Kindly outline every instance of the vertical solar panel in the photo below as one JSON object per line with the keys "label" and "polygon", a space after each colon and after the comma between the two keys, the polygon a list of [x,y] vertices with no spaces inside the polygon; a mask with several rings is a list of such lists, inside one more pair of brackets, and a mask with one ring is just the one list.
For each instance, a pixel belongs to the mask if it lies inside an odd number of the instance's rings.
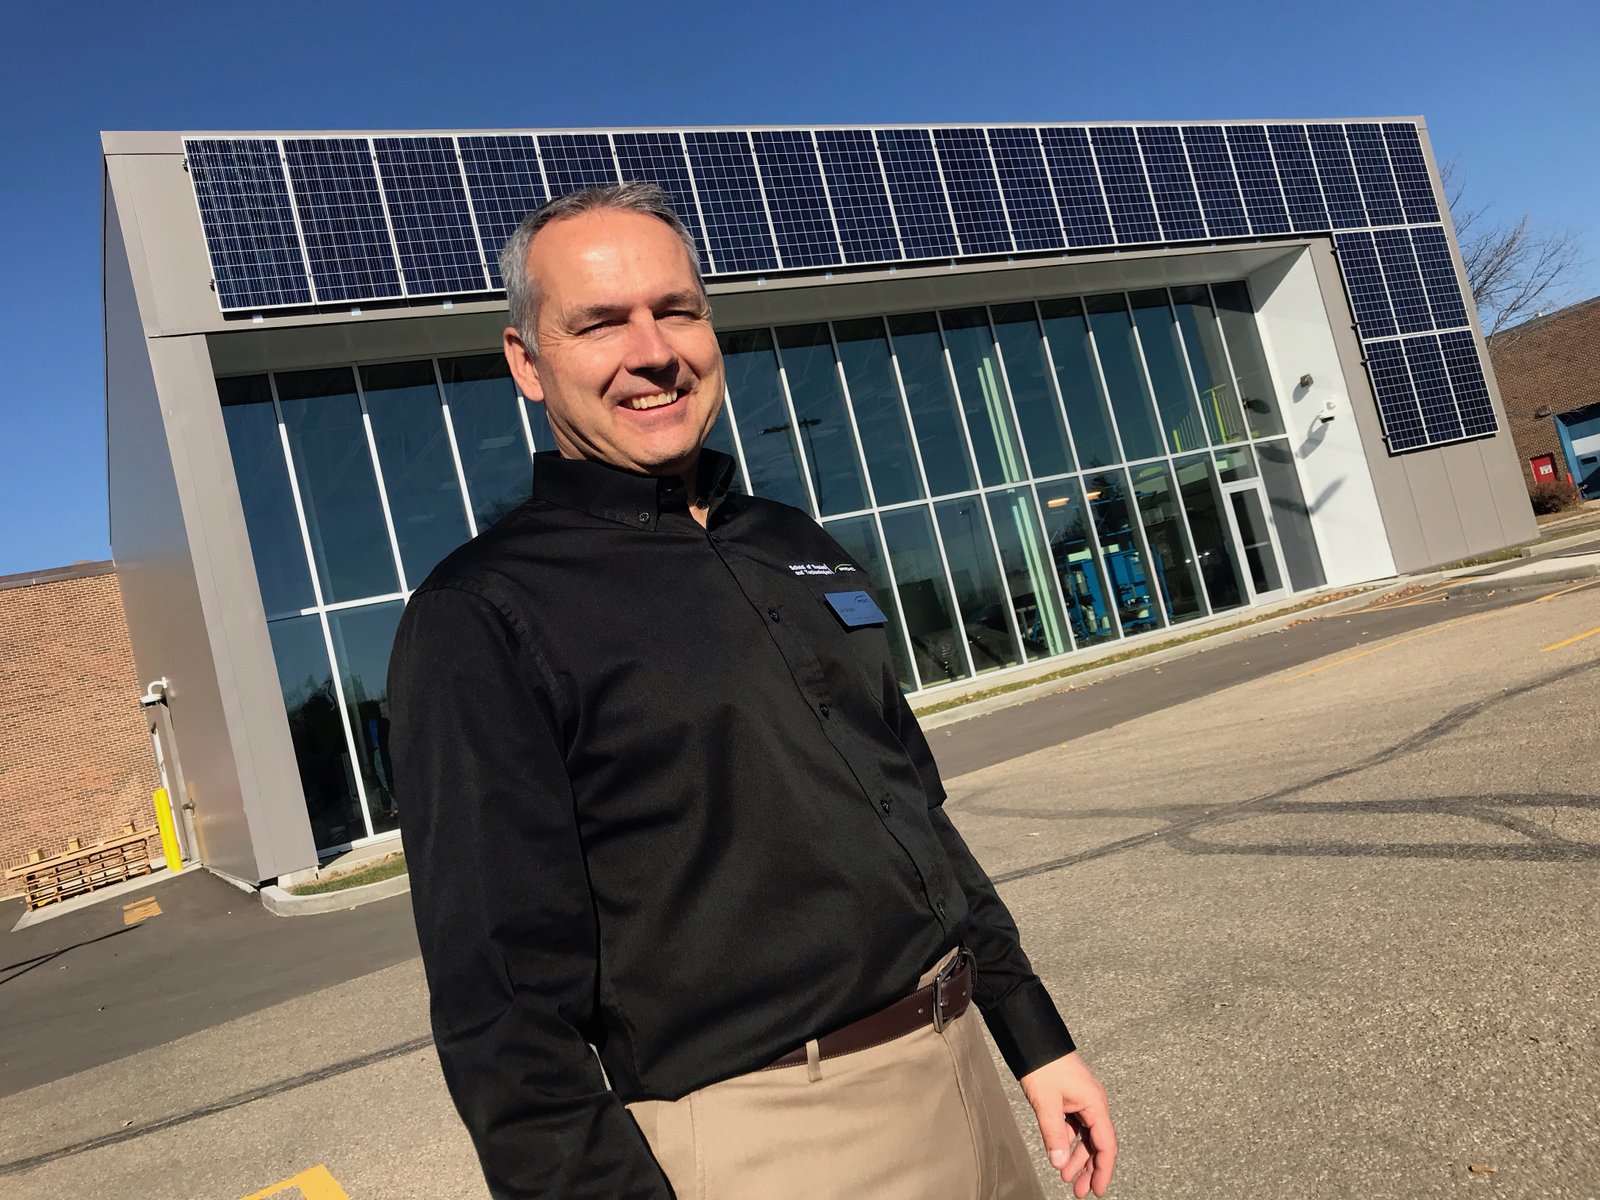
{"label": "vertical solar panel", "polygon": [[1444,333],[1439,339],[1444,360],[1463,424],[1463,432],[1467,437],[1495,432],[1498,427],[1477,347],[1470,331]]}
{"label": "vertical solar panel", "polygon": [[1427,440],[1402,348],[1398,342],[1387,341],[1366,346],[1365,351],[1380,415],[1391,452],[1413,449],[1425,444]]}
{"label": "vertical solar panel", "polygon": [[481,291],[488,285],[452,137],[376,138],[373,145],[407,294],[413,296]]}
{"label": "vertical solar panel", "polygon": [[1435,326],[1442,329],[1468,325],[1468,319],[1459,282],[1442,226],[1431,226],[1409,230]]}
{"label": "vertical solar panel", "polygon": [[1464,436],[1460,415],[1456,406],[1437,337],[1425,336],[1401,341],[1410,372],[1418,405],[1429,441],[1437,443],[1458,440]]}
{"label": "vertical solar panel", "polygon": [[1374,242],[1386,282],[1398,329],[1402,333],[1419,332],[1434,327],[1424,288],[1406,231],[1385,229],[1374,232]]}
{"label": "vertical solar panel", "polygon": [[1218,127],[1184,127],[1182,133],[1205,221],[1212,237],[1232,237],[1248,235],[1250,231],[1233,166],[1222,129]]}
{"label": "vertical solar panel", "polygon": [[1226,126],[1226,136],[1252,232],[1257,235],[1290,232],[1291,225],[1264,128],[1260,126]]}
{"label": "vertical solar panel", "polygon": [[988,138],[1017,249],[1024,251],[1061,248],[1065,243],[1038,136],[1033,128],[989,129]]}
{"label": "vertical solar panel", "polygon": [[779,265],[747,135],[735,130],[686,133],[685,142],[700,198],[706,229],[707,241],[720,272],[772,270]]}
{"label": "vertical solar panel", "polygon": [[1384,140],[1407,221],[1414,224],[1436,222],[1440,219],[1431,180],[1415,126],[1407,123],[1385,123],[1382,127]]}
{"label": "vertical solar panel", "polygon": [[403,293],[368,140],[363,138],[328,138],[320,139],[284,139],[283,146],[311,271],[320,302],[399,298]]}
{"label": "vertical solar panel", "polygon": [[889,200],[872,133],[866,130],[818,130],[815,135],[845,258],[850,263],[893,261],[902,257]]}
{"label": "vertical solar panel", "polygon": [[898,223],[901,241],[908,259],[951,257],[960,253],[932,145],[930,131],[926,129],[881,129],[876,131],[876,141]]}
{"label": "vertical solar panel", "polygon": [[1137,127],[1137,136],[1163,236],[1166,240],[1194,240],[1206,237],[1206,230],[1196,193],[1196,189],[1179,130],[1175,127]]}
{"label": "vertical solar panel", "polygon": [[1405,218],[1381,129],[1375,124],[1350,123],[1344,127],[1369,222],[1373,227],[1404,223]]}
{"label": "vertical solar panel", "polygon": [[1382,272],[1370,233],[1336,234],[1334,241],[1342,274],[1361,336],[1367,339],[1393,335],[1397,330]]}
{"label": "vertical solar panel", "polygon": [[307,304],[314,300],[276,140],[196,139],[185,143],[190,177],[197,197],[216,291],[223,311]]}
{"label": "vertical solar panel", "polygon": [[806,131],[753,131],[751,137],[783,266],[787,268],[835,265],[844,261],[836,237],[824,187],[810,133]]}
{"label": "vertical solar panel", "polygon": [[525,216],[548,201],[532,136],[520,135],[460,136],[458,146],[491,282],[494,287],[503,286],[498,260],[499,252]]}
{"label": "vertical solar panel", "polygon": [[1275,125],[1268,127],[1268,137],[1293,227],[1298,232],[1326,230],[1330,224],[1308,143],[1305,128],[1298,125]]}
{"label": "vertical solar panel", "polygon": [[1118,244],[1160,241],[1160,232],[1136,138],[1131,128],[1094,127],[1090,131],[1090,140],[1098,166]]}
{"label": "vertical solar panel", "polygon": [[1048,170],[1051,175],[1069,245],[1076,247],[1111,246],[1115,241],[1087,132],[1080,128],[1049,127],[1040,130]]}
{"label": "vertical solar panel", "polygon": [[1365,227],[1368,223],[1342,125],[1324,125],[1308,126],[1309,145],[1326,203],[1331,226],[1335,228]]}
{"label": "vertical solar panel", "polygon": [[966,254],[1002,253],[1011,251],[1013,246],[987,142],[981,129],[934,129],[933,136],[962,251]]}
{"label": "vertical solar panel", "polygon": [[626,181],[643,181],[655,184],[667,193],[673,209],[694,237],[698,247],[701,270],[708,272],[714,268],[706,252],[706,244],[680,134],[647,132],[614,135],[614,145],[622,179]]}
{"label": "vertical solar panel", "polygon": [[593,187],[615,184],[619,181],[609,142],[603,134],[543,134],[537,138],[547,184],[552,198]]}

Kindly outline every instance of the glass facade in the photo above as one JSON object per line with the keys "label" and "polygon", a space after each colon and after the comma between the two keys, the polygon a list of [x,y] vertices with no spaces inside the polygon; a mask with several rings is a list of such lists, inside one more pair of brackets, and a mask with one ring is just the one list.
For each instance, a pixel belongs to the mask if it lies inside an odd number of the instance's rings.
{"label": "glass facade", "polygon": [[[1246,286],[1236,281],[722,332],[728,405],[709,442],[738,460],[741,487],[803,509],[820,521],[867,571],[889,617],[886,633],[901,685],[915,692],[1237,608],[1266,593],[1320,586],[1323,572]],[[533,452],[555,447],[541,406],[520,399],[497,352],[219,379],[219,394],[313,830],[325,850],[383,834],[398,824],[390,777],[385,679],[390,644],[404,601],[448,551],[512,509],[528,492]]]}

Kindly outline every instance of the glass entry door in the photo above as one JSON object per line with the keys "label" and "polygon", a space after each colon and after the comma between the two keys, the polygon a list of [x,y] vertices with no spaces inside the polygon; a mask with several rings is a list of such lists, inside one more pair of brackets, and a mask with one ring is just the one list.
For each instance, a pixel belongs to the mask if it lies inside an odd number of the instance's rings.
{"label": "glass entry door", "polygon": [[1223,485],[1225,507],[1231,531],[1241,559],[1247,566],[1246,574],[1253,604],[1275,599],[1287,594],[1286,576],[1263,489],[1258,479]]}

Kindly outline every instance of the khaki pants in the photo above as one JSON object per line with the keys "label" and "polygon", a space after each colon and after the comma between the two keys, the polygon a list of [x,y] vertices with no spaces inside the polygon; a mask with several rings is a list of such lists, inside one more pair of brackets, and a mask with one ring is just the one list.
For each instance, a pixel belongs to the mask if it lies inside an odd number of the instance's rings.
{"label": "khaki pants", "polygon": [[[977,1008],[973,1007],[941,1032],[929,1026],[880,1046],[819,1062],[810,1043],[811,1063],[754,1073],[719,1082],[674,1101],[641,1101],[628,1106],[680,1200],[1043,1200],[1044,1195],[981,1032]],[[939,969],[936,965],[918,985],[925,986]]]}

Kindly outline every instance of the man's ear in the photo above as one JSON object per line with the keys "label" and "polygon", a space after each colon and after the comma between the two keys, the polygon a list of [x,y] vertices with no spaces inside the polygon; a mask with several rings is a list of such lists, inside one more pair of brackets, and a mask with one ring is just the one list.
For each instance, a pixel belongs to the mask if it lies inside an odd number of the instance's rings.
{"label": "man's ear", "polygon": [[516,328],[508,326],[503,333],[503,350],[512,377],[522,395],[530,401],[538,403],[545,399],[539,376],[537,361],[531,353]]}

